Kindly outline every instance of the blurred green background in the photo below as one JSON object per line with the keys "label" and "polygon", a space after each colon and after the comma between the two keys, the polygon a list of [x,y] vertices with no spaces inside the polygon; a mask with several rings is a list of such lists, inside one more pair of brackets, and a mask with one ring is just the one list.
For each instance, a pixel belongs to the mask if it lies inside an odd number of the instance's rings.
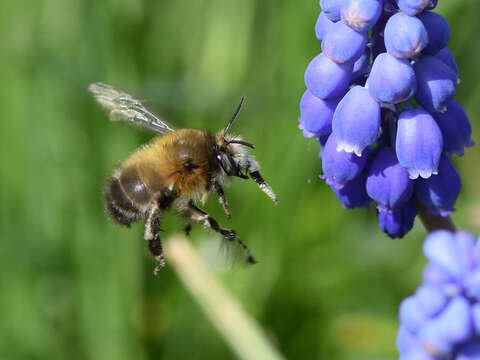
{"label": "blurred green background", "polygon": [[[254,267],[229,267],[218,254],[219,237],[196,227],[190,239],[232,294],[257,319],[273,343],[288,359],[396,359],[397,305],[419,285],[424,261],[420,247],[426,232],[418,220],[413,231],[400,241],[389,240],[378,230],[373,210],[343,211],[332,192],[317,178],[320,171],[317,143],[303,138],[297,127],[298,101],[304,89],[303,72],[310,59],[321,50],[314,34],[314,25],[319,12],[318,1],[278,0],[195,0],[157,1],[3,0],[0,4],[0,105],[3,113],[0,122],[0,238],[0,359],[230,359],[235,357],[168,265],[156,279],[151,275],[154,264],[145,249],[141,223],[128,230],[114,225],[104,214],[102,188],[106,178],[121,160],[152,136],[110,121],[86,92],[89,82],[108,82],[145,100],[149,107],[179,127],[193,127],[217,131],[225,125],[242,95],[247,96],[247,104],[233,130],[258,146],[255,154],[263,167],[263,174],[278,194],[281,204],[276,207],[253,183],[235,179],[227,191],[234,218],[227,220],[214,197],[205,206],[226,227],[236,228],[260,262]],[[456,55],[462,81],[456,98],[467,108],[475,131],[480,120],[480,51],[478,45],[480,3],[473,1],[441,1],[437,10],[450,21],[452,32],[450,47]],[[456,161],[465,185],[453,217],[458,227],[478,232],[480,228],[480,193],[478,185],[480,150],[477,145]],[[181,230],[181,225],[172,214],[166,218],[163,237]]]}

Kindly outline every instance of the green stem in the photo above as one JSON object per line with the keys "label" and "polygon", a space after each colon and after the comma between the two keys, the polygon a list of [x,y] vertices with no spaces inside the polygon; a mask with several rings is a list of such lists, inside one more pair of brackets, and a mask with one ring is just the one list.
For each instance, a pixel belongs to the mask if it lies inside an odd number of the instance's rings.
{"label": "green stem", "polygon": [[190,244],[183,236],[174,236],[165,242],[164,247],[167,263],[174,268],[186,287],[218,330],[240,359],[251,360],[257,359],[274,360],[284,359],[282,355],[272,346],[256,321],[245,312],[239,303],[228,294]]}

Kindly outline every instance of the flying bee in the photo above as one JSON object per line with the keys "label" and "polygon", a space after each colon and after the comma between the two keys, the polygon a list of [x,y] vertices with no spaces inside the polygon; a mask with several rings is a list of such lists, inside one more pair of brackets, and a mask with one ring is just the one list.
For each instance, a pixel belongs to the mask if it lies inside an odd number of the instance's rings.
{"label": "flying bee", "polygon": [[228,218],[230,218],[229,206],[222,186],[232,177],[246,179],[250,178],[277,204],[277,198],[270,186],[266,183],[259,172],[260,166],[253,156],[249,154],[247,148],[254,149],[254,145],[245,141],[241,137],[228,134],[229,129],[239,113],[244,103],[244,96],[225,128],[216,134],[194,129],[177,129],[145,108],[143,104],[128,94],[102,83],[94,83],[89,86],[89,90],[99,104],[107,110],[112,121],[124,121],[131,124],[160,134],[149,143],[136,151],[119,166],[108,180],[105,189],[106,209],[111,218],[120,225],[129,227],[132,223],[145,219],[144,236],[150,252],[158,263],[154,271],[155,276],[165,264],[159,233],[162,213],[174,206],[187,220],[186,233],[190,231],[192,223],[200,223],[219,233],[226,241],[238,243],[245,253],[247,262],[252,263],[256,262],[245,243],[238,238],[234,230],[222,228],[216,220],[195,204],[200,200],[204,202],[210,193],[216,194]]}

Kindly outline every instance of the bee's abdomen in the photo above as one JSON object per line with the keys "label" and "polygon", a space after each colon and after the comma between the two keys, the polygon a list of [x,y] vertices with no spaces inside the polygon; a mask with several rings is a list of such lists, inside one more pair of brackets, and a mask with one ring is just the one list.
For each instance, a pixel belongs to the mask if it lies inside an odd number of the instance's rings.
{"label": "bee's abdomen", "polygon": [[146,207],[151,199],[151,193],[138,176],[127,170],[126,172],[122,172],[115,174],[109,179],[105,190],[106,204],[106,208],[109,214],[114,221],[121,225],[127,226],[143,217]]}

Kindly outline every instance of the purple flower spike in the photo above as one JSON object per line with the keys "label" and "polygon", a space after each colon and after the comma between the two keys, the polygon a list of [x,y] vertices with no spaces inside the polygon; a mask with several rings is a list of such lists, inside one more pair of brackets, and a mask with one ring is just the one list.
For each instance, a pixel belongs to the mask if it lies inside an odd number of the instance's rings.
{"label": "purple flower spike", "polygon": [[417,91],[415,97],[420,105],[430,112],[440,112],[445,111],[448,104],[454,97],[458,81],[457,77],[452,69],[441,61],[434,57],[429,56],[425,56],[418,62],[414,66],[417,82]]}
{"label": "purple flower spike", "polygon": [[476,360],[480,359],[480,341],[478,340],[472,340],[472,341],[467,343],[467,344],[461,346],[455,359],[458,360]]}
{"label": "purple flower spike", "polygon": [[452,69],[458,78],[459,70],[458,72],[458,67],[455,61],[453,53],[447,48],[445,47],[436,54],[435,57],[436,58],[441,61]]}
{"label": "purple flower spike", "polygon": [[397,157],[391,148],[386,147],[377,154],[370,167],[368,174],[366,186],[368,195],[383,209],[388,210],[398,207],[406,203],[411,197],[413,193],[413,182],[409,177],[408,171],[398,163]]}
{"label": "purple flower spike", "polygon": [[428,45],[428,35],[424,25],[417,17],[405,15],[404,13],[398,13],[390,17],[386,25],[384,33],[385,43],[388,53],[398,58],[411,58],[419,54]]}
{"label": "purple flower spike", "polygon": [[433,115],[442,132],[444,143],[444,151],[449,157],[455,153],[461,156],[464,154],[464,148],[473,146],[475,144],[471,139],[471,133],[472,131],[469,119],[461,105],[454,101],[451,101],[447,107],[446,113],[434,113]]}
{"label": "purple flower spike", "polygon": [[328,139],[326,144],[322,152],[322,166],[323,174],[321,178],[325,179],[327,184],[337,188],[342,188],[348,181],[352,180],[360,174],[365,166],[367,160],[367,156],[358,157],[358,156],[341,151],[336,151],[337,143],[333,134],[331,134]]}
{"label": "purple flower spike", "polygon": [[368,38],[368,32],[358,32],[346,25],[343,21],[339,21],[331,26],[325,35],[321,45],[323,53],[329,57],[329,59],[337,63],[342,64],[356,61],[361,56],[365,49]]}
{"label": "purple flower spike", "polygon": [[373,98],[380,102],[395,104],[408,100],[415,93],[417,86],[415,73],[409,62],[404,59],[399,59],[387,53],[382,53],[375,59],[368,81],[369,91]]}
{"label": "purple flower spike", "polygon": [[334,22],[336,22],[340,20],[340,9],[342,4],[344,0],[320,0],[320,5],[327,18]]}
{"label": "purple flower spike", "polygon": [[343,96],[347,90],[352,76],[353,64],[338,64],[332,61],[325,55],[321,53],[312,60],[305,71],[305,83],[308,89],[316,96],[322,99],[334,99]]}
{"label": "purple flower spike", "polygon": [[317,20],[315,27],[315,33],[318,40],[322,40],[329,29],[334,23],[330,20],[327,17],[324,12],[321,12]]}
{"label": "purple flower spike", "polygon": [[417,15],[426,9],[433,9],[436,5],[436,0],[435,1],[429,0],[398,0],[397,3],[400,9],[408,15],[411,16]]}
{"label": "purple flower spike", "polygon": [[418,15],[419,19],[423,22],[428,34],[428,45],[423,49],[424,54],[429,55],[434,55],[436,54],[447,45],[450,38],[450,32],[449,25],[447,21],[444,17],[437,13],[428,11],[426,11]]}
{"label": "purple flower spike", "polygon": [[350,209],[363,207],[364,208],[368,208],[371,202],[371,200],[366,192],[365,187],[366,177],[364,174],[360,174],[358,177],[348,182],[340,189],[334,188],[336,187],[331,187],[335,193],[338,199],[342,204],[345,209]]}
{"label": "purple flower spike", "polygon": [[387,210],[382,207],[377,207],[378,211],[378,215],[379,225],[382,231],[392,238],[401,238],[412,229],[417,212],[417,207],[412,197],[407,203],[391,210]]}
{"label": "purple flower spike", "polygon": [[442,156],[439,167],[438,175],[425,179],[418,179],[416,183],[416,194],[419,201],[426,207],[429,212],[435,215],[439,214],[443,216],[449,216],[454,210],[454,205],[461,189],[461,182],[460,177],[454,167],[446,156]]}
{"label": "purple flower spike", "polygon": [[358,31],[368,31],[377,22],[382,10],[382,0],[345,0],[341,7],[341,18],[350,27]]}
{"label": "purple flower spike", "polygon": [[341,150],[361,156],[364,149],[369,145],[375,142],[378,136],[380,127],[380,105],[371,96],[368,89],[358,86],[352,87],[340,102],[335,111],[332,123],[333,133],[335,134],[338,146],[337,151]]}
{"label": "purple flower spike", "polygon": [[305,130],[318,136],[323,135],[327,135],[331,133],[331,125],[334,112],[337,105],[340,99],[334,100],[323,100],[315,96],[308,90],[306,90],[303,95],[300,101],[300,111],[302,120]]}
{"label": "purple flower spike", "polygon": [[400,164],[408,170],[411,179],[417,179],[418,177],[427,178],[438,173],[438,168],[443,147],[443,138],[439,127],[431,115],[422,109],[404,110],[399,116],[396,140],[396,153]]}

